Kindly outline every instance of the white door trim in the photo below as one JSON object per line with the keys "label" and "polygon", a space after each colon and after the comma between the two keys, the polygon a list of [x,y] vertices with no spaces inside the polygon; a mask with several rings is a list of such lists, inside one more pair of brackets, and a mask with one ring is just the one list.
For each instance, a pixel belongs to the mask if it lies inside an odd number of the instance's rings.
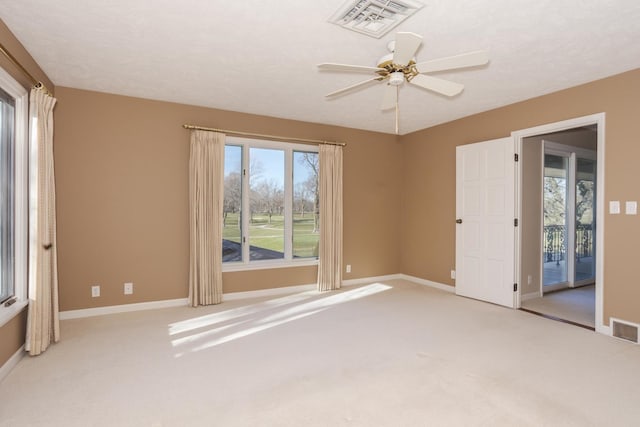
{"label": "white door trim", "polygon": [[[596,315],[595,321],[596,331],[611,336],[610,327],[604,325],[603,311],[604,263],[604,240],[605,174],[605,112],[595,114],[548,124],[512,132],[516,145],[516,153],[520,155],[524,138],[590,125],[597,125],[597,170],[596,219],[597,223],[596,232],[596,270],[595,299],[596,305],[595,309]],[[516,170],[517,200],[516,207],[518,219],[521,215],[522,207],[522,168],[518,166]],[[517,251],[516,260],[516,270],[519,275],[521,262],[520,251]],[[520,285],[519,290],[516,294],[516,307],[520,308],[521,304]],[[517,230],[517,241],[521,242],[521,226]]]}

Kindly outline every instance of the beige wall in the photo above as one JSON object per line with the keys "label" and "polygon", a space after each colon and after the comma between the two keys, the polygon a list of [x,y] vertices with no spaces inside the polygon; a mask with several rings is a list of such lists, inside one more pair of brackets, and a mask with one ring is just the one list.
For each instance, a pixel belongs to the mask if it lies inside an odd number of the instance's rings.
{"label": "beige wall", "polygon": [[27,311],[26,308],[0,328],[0,341],[3,345],[0,345],[0,367],[16,353],[25,342],[26,327],[27,319]]}
{"label": "beige wall", "polygon": [[[346,279],[399,273],[400,267],[399,244],[400,225],[398,221],[401,183],[401,150],[395,136],[324,125],[285,120],[59,87],[56,94],[58,101],[55,117],[55,156],[57,185],[60,310],[68,310],[149,301],[184,298],[188,295],[188,170],[189,132],[181,127],[185,123],[294,137],[348,141],[344,154],[344,262],[352,265],[352,274],[344,274]],[[294,285],[316,283],[317,267],[309,267],[224,273],[224,293]],[[134,281],[134,295],[123,296],[123,282]],[[91,298],[90,287],[93,283],[101,286],[101,298]]]}
{"label": "beige wall", "polygon": [[[452,285],[448,270],[454,268],[455,254],[455,146],[511,135],[512,131],[601,112],[606,112],[605,177],[605,200],[640,200],[640,192],[637,185],[640,175],[637,160],[640,156],[640,144],[636,144],[637,102],[640,97],[640,69],[476,115],[407,135],[402,139],[404,180],[401,272],[422,278]],[[640,232],[640,216],[608,215],[604,219],[605,230],[604,253],[604,318],[607,325],[611,316],[640,323],[640,288],[635,283],[635,238]]]}
{"label": "beige wall", "polygon": [[[533,137],[523,139],[521,155],[522,181],[522,208],[520,220],[521,232],[521,271],[519,283],[521,284],[521,294],[526,295],[540,291],[541,277],[541,265],[542,225],[541,208],[542,186],[542,144],[540,138]],[[530,275],[531,283],[527,280]]]}
{"label": "beige wall", "polygon": [[597,131],[594,129],[576,128],[578,129],[570,129],[565,131],[552,133],[539,136],[534,136],[526,138],[526,141],[535,141],[540,142],[545,141],[557,143],[591,150],[596,151],[597,149]]}
{"label": "beige wall", "polygon": [[[1,19],[0,21],[0,42],[27,70],[31,74],[37,79],[45,84],[49,90],[55,91],[55,87],[31,56],[9,30]],[[1,367],[25,342],[26,315],[26,308],[20,314],[4,325],[0,327],[0,364]],[[17,69],[4,55],[0,55],[0,67],[10,74],[27,89],[31,88],[32,82]]]}

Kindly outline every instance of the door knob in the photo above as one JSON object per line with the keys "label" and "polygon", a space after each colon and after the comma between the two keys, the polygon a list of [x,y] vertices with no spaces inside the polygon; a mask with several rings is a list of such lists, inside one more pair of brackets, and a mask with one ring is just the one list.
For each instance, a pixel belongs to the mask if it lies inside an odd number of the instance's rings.
{"label": "door knob", "polygon": [[462,219],[456,219],[456,223],[458,224],[462,224],[463,220],[462,222]]}

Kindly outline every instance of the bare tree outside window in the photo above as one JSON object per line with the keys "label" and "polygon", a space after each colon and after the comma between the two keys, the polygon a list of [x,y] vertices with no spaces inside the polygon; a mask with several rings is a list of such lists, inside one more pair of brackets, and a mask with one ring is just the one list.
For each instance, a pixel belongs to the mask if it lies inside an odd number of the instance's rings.
{"label": "bare tree outside window", "polygon": [[308,152],[294,151],[294,208],[293,241],[293,257],[318,257],[319,225],[319,190],[318,186],[319,162],[318,154],[314,152]]}
{"label": "bare tree outside window", "polygon": [[224,187],[223,216],[223,261],[241,261],[242,257],[241,241],[242,237],[242,223],[241,219],[242,199],[242,147],[233,145],[225,145],[225,154]]}

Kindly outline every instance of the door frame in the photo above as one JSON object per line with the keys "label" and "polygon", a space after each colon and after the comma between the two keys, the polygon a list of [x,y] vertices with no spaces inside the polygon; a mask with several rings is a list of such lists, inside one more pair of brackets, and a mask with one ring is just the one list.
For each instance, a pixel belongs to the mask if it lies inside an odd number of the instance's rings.
{"label": "door frame", "polygon": [[[537,126],[512,132],[515,143],[516,154],[521,155],[524,138],[562,131],[583,126],[597,125],[597,166],[596,186],[598,190],[596,194],[596,216],[597,220],[596,231],[596,239],[598,243],[596,247],[595,306],[595,323],[596,331],[605,334],[610,334],[610,327],[604,325],[603,319],[604,263],[604,249],[605,167],[605,118],[606,114],[604,112]],[[520,218],[522,210],[522,169],[519,161],[516,165],[516,217]],[[521,250],[522,232],[520,226],[516,231],[516,240],[515,257],[516,261],[515,270],[516,278],[521,276]],[[516,309],[521,307],[521,285],[516,293]]]}

